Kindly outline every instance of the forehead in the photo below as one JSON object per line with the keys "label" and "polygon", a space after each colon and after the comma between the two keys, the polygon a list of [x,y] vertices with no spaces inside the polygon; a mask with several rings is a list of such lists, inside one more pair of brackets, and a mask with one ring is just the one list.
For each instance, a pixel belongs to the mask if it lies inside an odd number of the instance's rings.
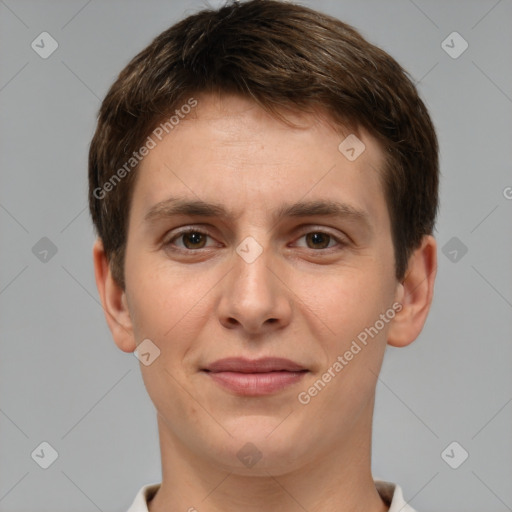
{"label": "forehead", "polygon": [[387,213],[381,179],[383,153],[377,141],[361,127],[355,135],[349,128],[337,125],[326,113],[319,110],[312,113],[285,111],[285,116],[294,126],[282,122],[250,100],[236,96],[201,95],[196,97],[197,106],[163,137],[142,161],[139,167],[132,208],[139,217],[145,216],[150,209],[170,196],[224,205],[236,218],[254,210],[262,217],[265,213],[300,200],[313,200],[324,199],[343,202],[376,218]]}

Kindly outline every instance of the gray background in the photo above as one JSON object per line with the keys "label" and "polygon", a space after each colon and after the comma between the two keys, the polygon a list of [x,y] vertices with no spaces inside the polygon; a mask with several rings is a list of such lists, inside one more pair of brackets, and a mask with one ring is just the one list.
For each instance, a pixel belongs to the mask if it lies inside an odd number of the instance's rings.
{"label": "gray background", "polygon": [[[86,174],[87,152],[101,98],[126,62],[170,24],[204,6],[203,1],[48,1],[0,0],[0,228],[1,232],[0,269],[1,350],[0,355],[0,511],[125,511],[142,485],[161,480],[155,411],[146,393],[136,358],[117,349],[108,332],[95,287],[91,255],[94,236],[86,205]],[[378,386],[374,426],[373,476],[400,483],[410,504],[419,511],[496,512],[512,510],[512,383],[511,360],[512,275],[511,256],[512,182],[512,1],[328,1],[304,2],[354,25],[363,35],[389,52],[412,74],[431,112],[440,137],[442,170],[441,207],[437,231],[439,246],[439,270],[433,307],[425,329],[415,343],[404,349],[389,347]],[[60,46],[48,59],[42,59],[30,46],[42,31],[48,31]],[[58,451],[58,459],[45,471],[30,455],[45,440]],[[440,455],[455,440],[470,454],[468,460],[453,470]],[[458,31],[470,46],[455,60],[440,45],[452,31]],[[31,249],[43,237],[49,238],[58,250],[41,261]],[[456,462],[462,451],[448,452]],[[461,243],[469,250],[462,257]]]}

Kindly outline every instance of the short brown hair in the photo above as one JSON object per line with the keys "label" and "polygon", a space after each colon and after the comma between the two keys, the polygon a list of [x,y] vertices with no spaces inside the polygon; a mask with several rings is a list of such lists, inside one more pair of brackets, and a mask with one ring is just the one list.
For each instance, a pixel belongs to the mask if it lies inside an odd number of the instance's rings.
{"label": "short brown hair", "polygon": [[381,171],[383,187],[391,221],[397,280],[404,277],[410,255],[419,246],[424,235],[432,234],[438,207],[438,142],[430,116],[407,72],[387,53],[365,40],[355,29],[335,18],[295,4],[273,0],[252,0],[245,2],[231,2],[218,9],[205,9],[180,21],[156,37],[151,44],[131,60],[110,88],[100,108],[97,127],[89,151],[89,205],[93,223],[102,242],[115,279],[124,289],[124,258],[130,207],[136,172],[122,172],[122,178],[112,184],[112,177],[133,155],[156,126],[195,93],[234,93],[252,99],[267,111],[279,118],[284,109],[306,110],[320,106],[334,121],[346,126],[362,126],[379,141],[385,155],[385,166]]}

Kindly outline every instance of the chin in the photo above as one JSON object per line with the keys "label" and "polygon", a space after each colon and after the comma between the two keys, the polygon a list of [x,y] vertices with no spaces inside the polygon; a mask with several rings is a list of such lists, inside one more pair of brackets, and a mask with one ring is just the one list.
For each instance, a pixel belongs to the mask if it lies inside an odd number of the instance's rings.
{"label": "chin", "polygon": [[214,464],[221,467],[228,472],[243,476],[260,477],[277,476],[286,474],[292,472],[297,464],[298,468],[302,462],[297,451],[297,444],[285,446],[266,440],[266,443],[246,441],[242,443],[232,442],[229,447],[223,447],[220,453],[211,455],[214,460]]}
{"label": "chin", "polygon": [[[224,435],[222,440],[223,446],[217,451],[214,446],[210,445],[213,452],[212,457],[228,471],[241,475],[254,476],[264,476],[285,474],[290,472],[300,459],[307,459],[307,442],[304,436],[293,430],[290,425],[286,425],[285,415],[281,418],[247,416],[243,418],[239,418],[232,424],[225,423],[226,429],[234,436],[228,438]],[[314,442],[309,445],[314,447]]]}

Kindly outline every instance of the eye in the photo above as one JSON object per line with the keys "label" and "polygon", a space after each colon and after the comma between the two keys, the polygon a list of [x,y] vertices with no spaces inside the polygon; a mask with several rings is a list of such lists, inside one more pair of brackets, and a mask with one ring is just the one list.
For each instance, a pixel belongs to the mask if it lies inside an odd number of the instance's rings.
{"label": "eye", "polygon": [[[210,236],[204,232],[194,228],[190,228],[182,231],[175,235],[164,244],[167,246],[172,246],[172,248],[176,248],[182,250],[188,250],[201,249],[205,248],[206,239]],[[176,240],[180,240],[183,242],[183,246],[180,246],[173,243]]]}
{"label": "eye", "polygon": [[[189,252],[210,247],[206,245],[207,238],[211,238],[209,234],[196,228],[190,227],[177,233],[166,241],[164,245],[172,250]],[[306,242],[306,248],[317,250],[329,249],[338,246],[342,247],[348,244],[343,239],[323,231],[311,231],[301,236],[299,240],[305,238]],[[175,242],[181,240],[181,244]]]}
{"label": "eye", "polygon": [[332,248],[334,245],[328,245],[332,242],[337,242],[341,246],[347,245],[345,241],[329,233],[321,231],[312,231],[303,235],[299,238],[305,238],[308,249],[309,248],[318,250]]}

